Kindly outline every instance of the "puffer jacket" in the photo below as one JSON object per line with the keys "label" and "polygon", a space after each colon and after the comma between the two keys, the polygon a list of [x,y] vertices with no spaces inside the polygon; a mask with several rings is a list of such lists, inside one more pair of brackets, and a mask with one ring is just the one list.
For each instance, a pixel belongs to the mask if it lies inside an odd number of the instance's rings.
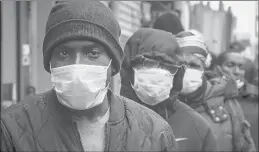
{"label": "puffer jacket", "polygon": [[250,129],[250,124],[246,120],[244,116],[243,111],[239,103],[236,99],[238,92],[235,84],[233,80],[229,80],[219,77],[218,78],[214,78],[209,81],[205,80],[201,88],[205,88],[204,89],[184,97],[180,97],[180,100],[188,104],[205,118],[210,124],[214,133],[216,136],[218,145],[221,151],[227,151],[250,152],[255,151],[254,143],[251,136]]}
{"label": "puffer jacket", "polygon": [[[155,106],[149,106],[140,101],[132,87],[131,83],[134,78],[134,73],[132,70],[132,66],[131,59],[135,59],[135,56],[142,55],[147,58],[152,59],[158,59],[170,62],[170,57],[175,63],[180,60],[173,55],[178,54],[178,44],[174,42],[173,36],[169,33],[165,33],[164,31],[159,32],[155,32],[150,29],[140,29],[130,38],[126,44],[125,49],[125,53],[126,55],[122,65],[122,68],[120,73],[121,77],[121,89],[120,91],[121,95],[133,100],[143,105],[148,107],[156,112],[166,119],[171,126],[175,135],[179,147],[179,151],[217,151],[218,149],[216,143],[215,138],[209,125],[205,119],[203,118],[195,111],[187,105],[183,103],[176,99],[174,95],[170,98]],[[182,82],[174,81],[174,87],[172,90],[176,91]]]}
{"label": "puffer jacket", "polygon": [[258,109],[258,86],[255,86],[246,82],[244,86],[240,89],[239,90],[239,95],[237,98],[243,110],[245,117],[250,124],[251,126],[250,131],[251,129],[251,134],[255,144],[257,150],[258,148]]}
{"label": "puffer jacket", "polygon": [[257,99],[253,98],[245,98],[241,96],[240,95],[237,99],[239,102],[243,110],[244,114],[245,117],[250,124],[251,125],[250,132],[251,130],[251,135],[255,144],[256,149],[258,149],[258,118],[259,120],[258,111],[258,97]]}
{"label": "puffer jacket", "polygon": [[[10,106],[6,110],[1,116],[1,151],[64,151],[84,151],[80,139],[73,117],[72,111],[59,103],[54,90],[29,98],[28,100],[21,103]],[[176,142],[172,131],[169,125],[159,115],[145,107],[123,97],[116,96],[109,92],[110,102],[111,107],[109,120],[106,129],[107,136],[106,140],[105,151],[176,151]]]}

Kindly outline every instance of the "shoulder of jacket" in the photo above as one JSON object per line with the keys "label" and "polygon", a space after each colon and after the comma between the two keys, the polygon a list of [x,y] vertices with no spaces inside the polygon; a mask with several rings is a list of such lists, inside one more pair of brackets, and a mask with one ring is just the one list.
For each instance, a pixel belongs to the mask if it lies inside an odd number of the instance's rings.
{"label": "shoulder of jacket", "polygon": [[235,110],[240,111],[242,109],[241,105],[240,105],[238,100],[234,98],[232,99],[227,99],[225,102],[225,106],[229,107],[227,108],[232,108],[230,109],[237,111]]}
{"label": "shoulder of jacket", "polygon": [[186,111],[187,115],[192,121],[192,123],[195,128],[195,129],[201,140],[204,140],[208,131],[210,130],[210,125],[208,121],[196,111],[194,109],[193,111],[189,110],[190,111]]}
{"label": "shoulder of jacket", "polygon": [[44,93],[29,97],[28,97],[18,103],[4,109],[1,115],[1,119],[4,123],[6,120],[11,121],[15,121],[29,119],[30,116],[35,115],[41,112],[41,108],[42,110],[45,106],[44,100],[43,97],[44,97]]}
{"label": "shoulder of jacket", "polygon": [[136,102],[131,100],[124,97],[122,97],[125,104],[126,118],[127,116],[130,125],[133,123],[137,124],[139,129],[151,140],[156,148],[158,148],[157,151],[161,151],[160,150],[164,151],[168,150],[169,151],[175,151],[177,148],[177,143],[176,143],[173,131],[170,125],[158,114],[152,110]]}
{"label": "shoulder of jacket", "polygon": [[143,129],[144,132],[145,130],[147,134],[155,134],[160,133],[164,131],[164,132],[170,127],[168,123],[158,114],[152,110],[140,104],[125,97],[122,97],[121,95],[121,97],[125,104],[126,116],[127,117],[131,119],[133,119],[138,122],[139,127]]}
{"label": "shoulder of jacket", "polygon": [[41,100],[43,96],[43,94],[38,94],[38,95],[27,97],[24,99],[15,104],[12,105],[3,110],[3,114],[8,113],[10,113],[17,110],[18,109],[22,108],[23,107],[33,105]]}
{"label": "shoulder of jacket", "polygon": [[[188,111],[188,114],[192,122],[191,123],[193,127],[193,131],[195,131],[196,132],[199,139],[201,143],[205,143],[203,142],[206,141],[209,133],[211,132],[211,128],[209,122],[202,116],[198,112]],[[206,114],[208,113],[203,113]]]}

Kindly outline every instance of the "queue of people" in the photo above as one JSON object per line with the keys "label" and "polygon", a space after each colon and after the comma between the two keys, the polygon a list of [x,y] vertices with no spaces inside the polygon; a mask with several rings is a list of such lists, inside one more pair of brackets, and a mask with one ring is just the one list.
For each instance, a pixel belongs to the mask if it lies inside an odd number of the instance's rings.
{"label": "queue of people", "polygon": [[[242,66],[245,62],[241,54],[232,49],[222,54],[212,61],[216,68],[212,70],[213,75],[207,76],[207,62],[210,53],[201,33],[194,30],[184,30],[176,14],[166,13],[159,17],[152,28],[139,28],[128,40],[124,49],[118,44],[121,31],[119,24],[111,10],[99,1],[63,1],[57,3],[51,10],[48,18],[43,46],[44,69],[50,73],[53,88],[44,93],[31,96],[5,109],[1,117],[1,151],[13,152],[18,151],[159,151],[233,151],[252,152],[256,151],[257,139],[254,135],[254,127],[258,129],[258,115],[256,126],[254,114],[252,119],[248,119],[249,115],[242,105],[248,96],[253,99],[257,97],[256,93],[248,90],[258,87],[245,80],[245,71]],[[121,76],[121,88],[120,95],[115,95],[109,87],[113,76],[119,72]]]}

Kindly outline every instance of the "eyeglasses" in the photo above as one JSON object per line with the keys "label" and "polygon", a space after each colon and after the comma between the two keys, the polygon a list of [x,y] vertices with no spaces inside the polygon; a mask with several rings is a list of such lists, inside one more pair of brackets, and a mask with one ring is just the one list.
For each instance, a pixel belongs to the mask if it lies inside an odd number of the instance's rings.
{"label": "eyeglasses", "polygon": [[158,68],[165,69],[169,71],[170,71],[171,74],[176,74],[179,68],[183,66],[184,65],[176,65],[168,63],[166,63],[162,62],[147,58],[142,55],[136,57],[135,58],[130,60],[131,65],[136,69],[143,68]]}

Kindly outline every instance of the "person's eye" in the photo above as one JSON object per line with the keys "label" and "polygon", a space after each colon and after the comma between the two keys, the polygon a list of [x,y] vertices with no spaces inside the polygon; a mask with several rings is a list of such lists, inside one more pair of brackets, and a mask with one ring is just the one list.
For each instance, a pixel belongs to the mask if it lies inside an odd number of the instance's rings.
{"label": "person's eye", "polygon": [[230,62],[225,65],[228,67],[233,67],[234,65],[234,64]]}
{"label": "person's eye", "polygon": [[60,53],[59,53],[61,57],[68,57],[68,55],[69,55],[67,51],[60,51]]}
{"label": "person's eye", "polygon": [[240,65],[239,67],[241,70],[245,70],[245,69],[244,65]]}
{"label": "person's eye", "polygon": [[190,63],[189,66],[190,68],[199,69],[201,68],[198,64],[194,63]]}
{"label": "person's eye", "polygon": [[99,50],[95,48],[96,49],[94,49],[89,52],[88,53],[87,55],[89,58],[96,59],[100,56],[100,51]]}

